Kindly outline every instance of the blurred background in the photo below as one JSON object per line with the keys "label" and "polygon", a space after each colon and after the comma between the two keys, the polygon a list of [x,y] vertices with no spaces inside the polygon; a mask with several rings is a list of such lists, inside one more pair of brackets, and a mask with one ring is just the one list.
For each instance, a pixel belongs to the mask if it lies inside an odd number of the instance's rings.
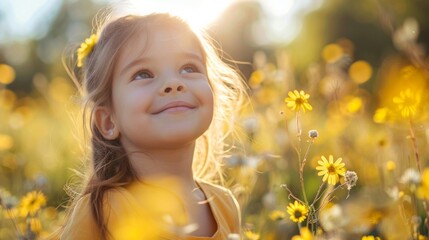
{"label": "blurred background", "polygon": [[[45,235],[59,225],[64,215],[62,205],[68,200],[63,186],[77,177],[74,169],[80,168],[84,160],[77,90],[66,73],[62,59],[74,52],[83,40],[91,34],[95,16],[104,8],[113,4],[124,8],[130,4],[141,13],[156,11],[169,11],[181,16],[197,27],[204,27],[237,65],[249,83],[253,109],[246,111],[240,121],[246,135],[244,143],[246,155],[239,151],[225,160],[229,181],[242,206],[243,212],[243,226],[257,236],[245,235],[250,239],[288,239],[300,231],[286,216],[275,221],[268,216],[274,210],[284,210],[290,201],[287,192],[279,186],[286,183],[299,195],[300,183],[298,173],[299,149],[304,148],[308,130],[317,129],[320,135],[311,148],[305,172],[305,185],[308,196],[314,196],[321,182],[314,168],[321,155],[332,155],[343,158],[346,168],[357,172],[359,179],[357,188],[352,190],[351,197],[346,200],[347,191],[342,190],[332,202],[342,208],[341,217],[332,216],[321,225],[327,233],[331,224],[337,226],[343,239],[360,239],[361,235],[371,234],[390,239],[416,239],[414,233],[426,235],[424,203],[427,199],[417,197],[416,190],[425,182],[423,171],[429,159],[428,97],[429,67],[427,52],[429,42],[429,0],[273,0],[165,1],[49,0],[1,0],[0,5],[0,189],[8,193],[10,206],[18,205],[22,196],[33,190],[40,190],[46,195],[47,203],[39,216],[42,224],[35,237]],[[296,139],[295,113],[286,107],[284,100],[289,92],[296,89],[303,90],[311,96],[309,100],[314,110],[301,115],[302,139]],[[3,207],[0,217],[0,239],[14,239],[14,231]],[[391,100],[402,95],[415,110],[415,114],[400,117],[402,108]],[[408,169],[414,169],[415,183],[404,176]],[[402,219],[391,218],[399,211]],[[404,93],[407,88],[411,91],[410,97]],[[398,227],[403,230],[392,235]]]}

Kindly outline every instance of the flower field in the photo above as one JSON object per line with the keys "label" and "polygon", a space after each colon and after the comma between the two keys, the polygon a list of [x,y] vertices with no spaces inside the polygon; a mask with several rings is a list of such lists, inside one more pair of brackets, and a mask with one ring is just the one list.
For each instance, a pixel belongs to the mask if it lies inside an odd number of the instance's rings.
{"label": "flower field", "polygon": [[[429,232],[429,59],[424,50],[429,44],[420,44],[417,40],[419,25],[415,19],[408,19],[393,27],[390,38],[395,48],[395,54],[384,55],[376,67],[358,53],[368,51],[357,47],[356,42],[344,37],[327,42],[317,49],[318,60],[306,63],[304,68],[298,70],[287,49],[278,46],[272,51],[254,51],[252,64],[253,70],[248,79],[250,103],[237,118],[240,140],[224,160],[226,184],[236,196],[242,211],[242,239],[291,239],[295,240],[340,239],[363,239],[414,240],[427,239]],[[64,186],[78,186],[80,181],[79,173],[87,162],[78,93],[75,87],[59,65],[51,68],[50,73],[35,73],[28,80],[31,91],[19,91],[11,87],[19,73],[19,69],[0,59],[0,239],[44,239],[57,230],[64,220],[69,188]]]}

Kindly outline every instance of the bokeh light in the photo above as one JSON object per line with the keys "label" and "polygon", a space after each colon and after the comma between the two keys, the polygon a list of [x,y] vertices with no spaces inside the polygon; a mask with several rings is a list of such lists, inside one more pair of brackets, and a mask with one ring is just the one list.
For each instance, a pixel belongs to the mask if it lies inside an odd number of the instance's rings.
{"label": "bokeh light", "polygon": [[9,84],[15,80],[15,70],[10,66],[6,64],[0,64],[0,84],[4,84],[5,85]]}
{"label": "bokeh light", "polygon": [[364,61],[356,61],[350,66],[349,70],[349,74],[352,80],[356,82],[357,84],[361,84],[367,81],[371,78],[372,74],[372,68],[368,62]]}

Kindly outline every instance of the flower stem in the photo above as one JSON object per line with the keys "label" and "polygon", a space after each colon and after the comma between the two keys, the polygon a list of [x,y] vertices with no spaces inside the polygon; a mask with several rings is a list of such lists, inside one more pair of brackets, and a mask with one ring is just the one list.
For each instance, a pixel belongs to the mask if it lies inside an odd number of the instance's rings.
{"label": "flower stem", "polygon": [[317,201],[323,196],[321,195],[320,194],[323,187],[324,185],[325,187],[325,182],[321,182],[323,183],[320,185],[315,197],[311,205],[312,206],[314,206]]}
{"label": "flower stem", "polygon": [[14,227],[19,235],[19,236],[23,236],[23,234],[20,230],[16,221],[15,217],[13,213],[10,209],[6,208],[6,211],[14,226]]}
{"label": "flower stem", "polygon": [[302,132],[300,124],[300,111],[297,111],[296,114],[296,121],[297,133],[298,141],[301,142],[301,136]]}
{"label": "flower stem", "polygon": [[[412,147],[415,155],[416,163],[417,168],[420,174],[421,176],[422,174],[420,163],[419,153],[417,147],[416,139],[415,134],[413,129],[413,125],[411,119],[409,121],[410,134],[410,138],[412,143]],[[424,200],[422,201],[426,217],[424,221],[424,222],[427,228],[429,228],[429,208],[426,200]]]}
{"label": "flower stem", "polygon": [[413,128],[413,125],[411,119],[409,121],[410,133],[410,137],[412,144],[412,145],[416,160],[416,164],[419,172],[421,175],[421,169],[420,164],[419,153],[417,149],[417,147],[415,135]]}
{"label": "flower stem", "polygon": [[305,154],[302,163],[301,162],[300,167],[299,171],[301,187],[304,200],[308,207],[308,205],[309,205],[306,194],[305,189],[304,177],[303,176],[304,167],[306,163],[308,154],[311,146],[313,142],[314,141],[310,140]]}

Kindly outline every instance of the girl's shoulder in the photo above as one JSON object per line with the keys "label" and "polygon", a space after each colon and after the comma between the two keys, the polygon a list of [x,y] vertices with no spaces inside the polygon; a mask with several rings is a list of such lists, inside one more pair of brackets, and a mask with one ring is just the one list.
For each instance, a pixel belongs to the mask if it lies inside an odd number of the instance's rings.
{"label": "girl's shoulder", "polygon": [[228,189],[222,186],[208,182],[199,180],[197,182],[200,187],[206,196],[207,201],[210,205],[211,209],[213,213],[217,218],[217,222],[222,226],[226,227],[230,233],[240,233],[241,219],[241,213],[239,204],[232,192]]}
{"label": "girl's shoulder", "polygon": [[200,187],[204,192],[206,194],[214,195],[218,196],[233,197],[233,196],[232,192],[228,189],[222,186],[212,183],[202,180],[197,180],[197,182]]}
{"label": "girl's shoulder", "polygon": [[207,200],[208,201],[212,203],[210,204],[214,206],[218,206],[222,209],[228,209],[233,212],[239,212],[240,208],[238,202],[232,192],[228,189],[222,186],[212,183],[204,181],[199,180],[197,182],[199,186],[206,196]]}
{"label": "girl's shoulder", "polygon": [[65,239],[100,239],[100,236],[96,230],[98,228],[94,219],[92,213],[89,194],[79,197],[71,210],[70,215],[67,219],[67,221],[62,229],[60,238],[64,240]]}

